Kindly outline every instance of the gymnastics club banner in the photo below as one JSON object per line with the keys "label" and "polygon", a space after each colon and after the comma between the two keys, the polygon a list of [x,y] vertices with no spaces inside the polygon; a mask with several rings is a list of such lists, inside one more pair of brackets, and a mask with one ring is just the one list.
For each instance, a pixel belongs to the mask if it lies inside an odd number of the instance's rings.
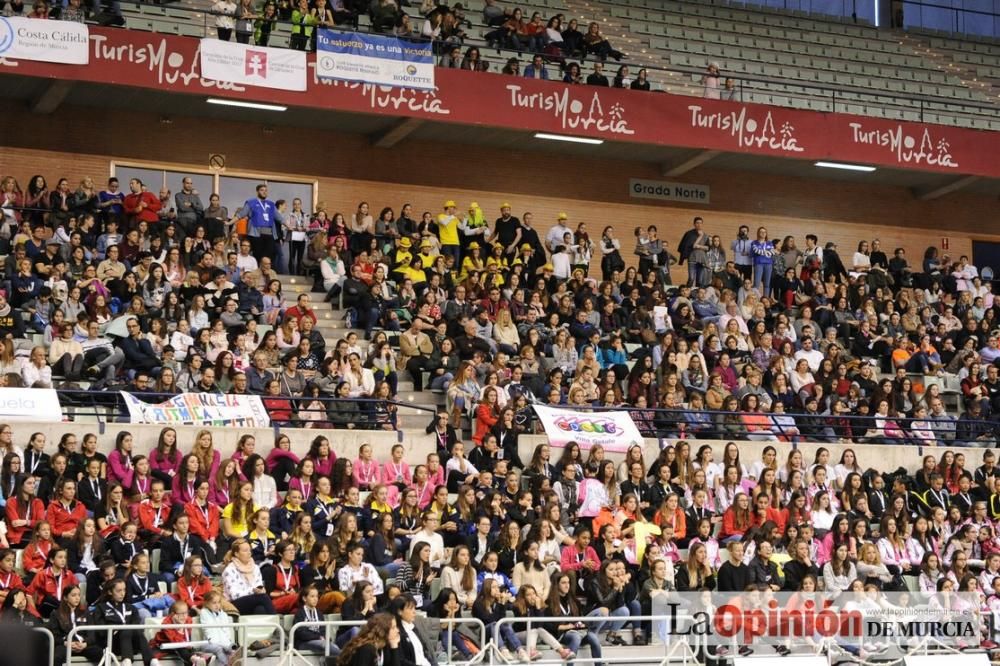
{"label": "gymnastics club banner", "polygon": [[225,426],[252,428],[270,426],[270,418],[259,395],[235,395],[200,393],[184,393],[157,404],[147,403],[126,392],[120,392],[128,408],[131,422],[140,424],[213,426]]}
{"label": "gymnastics club banner", "polygon": [[532,405],[542,424],[551,446],[562,448],[571,442],[575,442],[585,451],[596,445],[600,445],[608,452],[626,452],[632,444],[643,444],[643,439],[629,412],[621,411],[581,412],[554,408],[538,405]]}
{"label": "gymnastics club banner", "polygon": [[319,28],[317,36],[316,73],[319,79],[333,79],[404,88],[431,90],[435,89],[434,58],[430,42],[414,42],[386,36],[342,32]]}

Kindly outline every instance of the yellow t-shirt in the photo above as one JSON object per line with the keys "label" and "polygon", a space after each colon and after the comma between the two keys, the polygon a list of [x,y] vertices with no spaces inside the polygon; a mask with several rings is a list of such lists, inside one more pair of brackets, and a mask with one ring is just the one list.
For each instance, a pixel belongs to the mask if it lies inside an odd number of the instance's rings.
{"label": "yellow t-shirt", "polygon": [[[249,522],[236,522],[233,518],[234,504],[230,503],[223,509],[222,516],[223,519],[228,519],[234,532],[240,534],[247,534],[249,531]],[[262,508],[255,505],[246,517],[246,521],[248,521],[256,511]]]}
{"label": "yellow t-shirt", "polygon": [[458,233],[459,225],[459,220],[455,215],[438,214],[437,222],[439,233],[439,237],[442,246],[455,246],[459,245],[459,237]]}

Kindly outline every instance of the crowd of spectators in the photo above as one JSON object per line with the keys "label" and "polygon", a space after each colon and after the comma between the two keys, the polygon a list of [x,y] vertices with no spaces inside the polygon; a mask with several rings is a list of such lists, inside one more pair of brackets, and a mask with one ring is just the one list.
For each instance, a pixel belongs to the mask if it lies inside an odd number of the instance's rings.
{"label": "crowd of spectators", "polygon": [[[289,435],[280,433],[266,457],[253,436],[243,435],[229,456],[215,448],[211,430],[200,430],[183,452],[176,430],[164,427],[154,445],[120,430],[106,456],[95,435],[64,433],[54,447],[40,432],[29,435],[0,423],[0,506],[0,623],[50,627],[60,645],[96,664],[106,648],[103,632],[87,632],[86,624],[141,625],[153,617],[205,626],[207,643],[185,646],[183,630],[163,629],[150,643],[138,632],[117,632],[112,649],[124,659],[141,654],[146,663],[169,654],[197,666],[213,657],[225,665],[235,650],[232,630],[217,625],[238,616],[295,614],[295,621],[316,621],[336,612],[345,620],[368,620],[367,629],[340,627],[329,644],[320,630],[299,632],[295,648],[336,655],[347,666],[365,634],[389,611],[403,634],[401,663],[433,666],[448,646],[466,660],[483,648],[476,632],[417,622],[417,615],[445,619],[471,616],[483,622],[506,659],[530,663],[544,646],[570,662],[584,645],[597,660],[607,646],[661,644],[668,640],[666,622],[629,619],[652,613],[675,592],[762,593],[761,603],[778,590],[825,596],[834,605],[891,608],[882,592],[910,590],[910,604],[934,603],[934,594],[959,590],[980,595],[970,611],[988,613],[1000,602],[1000,491],[995,452],[985,449],[979,466],[959,450],[924,456],[920,469],[880,473],[847,448],[835,463],[826,447],[792,449],[780,460],[775,446],[764,446],[759,460],[747,461],[734,441],[720,448],[678,440],[650,460],[637,443],[617,463],[598,445],[585,452],[573,442],[559,452],[539,443],[525,465],[501,425],[469,452],[442,414],[437,448],[412,468],[397,444],[385,455],[362,443],[355,458],[336,457],[326,436],[316,436],[302,458],[291,451]],[[522,624],[496,625],[509,614],[540,619],[530,630]],[[268,638],[248,647],[259,657],[272,653],[278,644]],[[595,622],[560,621],[589,614]]]}
{"label": "crowd of spectators", "polygon": [[[263,394],[274,420],[318,426],[394,428],[398,424],[393,399],[403,376],[415,390],[441,392],[452,427],[469,426],[476,442],[498,422],[511,421],[521,433],[534,431],[532,403],[584,408],[632,407],[641,432],[667,437],[910,443],[993,443],[1000,398],[1000,344],[991,285],[964,256],[955,260],[929,247],[919,266],[911,267],[901,247],[888,258],[877,239],[859,242],[853,256],[842,259],[835,244],[808,234],[801,249],[792,235],[772,242],[765,228],[740,227],[732,241],[710,233],[699,216],[672,251],[653,225],[636,229],[630,253],[610,225],[594,240],[584,224],[561,212],[550,227],[537,230],[532,212],[515,217],[506,201],[493,222],[475,201],[462,214],[451,200],[437,213],[416,213],[412,204],[375,211],[364,201],[349,215],[270,200],[264,184],[232,214],[211,194],[207,207],[186,178],[180,192],[154,194],[133,178],[125,195],[114,178],[100,192],[88,178],[74,190],[63,177],[50,192],[43,176],[33,176],[24,190],[12,176],[0,181],[5,240],[12,248],[5,262],[0,300],[0,382],[41,387],[87,380],[140,393],[217,392]],[[336,341],[321,334],[312,298],[331,301],[350,330]],[[285,300],[278,272],[312,275],[314,291]],[[375,402],[321,401],[323,397],[366,398]],[[688,278],[672,284],[680,262]]]}

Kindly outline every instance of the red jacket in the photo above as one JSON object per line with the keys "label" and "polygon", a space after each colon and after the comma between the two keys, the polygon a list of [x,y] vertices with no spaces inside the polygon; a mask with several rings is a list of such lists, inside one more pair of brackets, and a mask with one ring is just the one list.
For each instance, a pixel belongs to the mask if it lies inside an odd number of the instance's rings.
{"label": "red jacket", "polygon": [[[131,193],[124,198],[123,205],[126,213],[133,222],[137,224],[140,221],[145,221],[149,223],[157,222],[159,218],[157,214],[161,207],[161,203],[158,197],[150,191],[135,194]],[[146,207],[141,210],[138,209],[140,203],[145,203]]]}
{"label": "red jacket", "polygon": [[498,421],[499,417],[495,410],[492,406],[485,404],[480,404],[476,410],[476,427],[475,434],[473,438],[477,444],[481,444],[485,436]]}
{"label": "red jacket", "polygon": [[735,504],[727,509],[723,516],[723,525],[722,530],[719,535],[720,539],[732,536],[741,536],[752,527],[754,518],[752,512],[750,516],[750,524],[738,527],[736,523]]}
{"label": "red jacket", "polygon": [[157,535],[162,535],[164,528],[170,523],[171,510],[169,502],[164,499],[158,509],[151,504],[150,500],[145,500],[140,503],[138,509],[138,520],[140,528]]}
{"label": "red jacket", "polygon": [[[27,507],[21,507],[18,498],[10,498],[7,503],[5,509],[5,516],[7,528],[7,539],[12,546],[21,542],[25,534],[31,532],[39,522],[45,519],[45,506],[40,499],[34,498],[29,502]],[[28,520],[28,525],[13,527],[13,520]]]}
{"label": "red jacket", "polygon": [[570,545],[563,548],[561,552],[561,571],[579,571],[583,569],[583,562],[589,560],[595,565],[591,572],[596,572],[600,565],[600,561],[593,547],[587,546],[583,554],[579,553],[576,545]]}
{"label": "red jacket", "polygon": [[751,509],[752,523],[753,528],[762,526],[764,522],[773,521],[782,533],[784,532],[785,522],[787,515],[780,511],[770,507],[765,510],[765,516],[759,516],[756,509]]}
{"label": "red jacket", "polygon": [[45,567],[47,557],[54,545],[53,541],[49,540],[47,541],[40,541],[36,544],[29,544],[24,551],[23,560],[23,566],[26,572],[35,572],[39,571]]}
{"label": "red jacket", "polygon": [[185,513],[189,516],[190,524],[190,531],[200,537],[205,541],[213,541],[217,539],[220,532],[220,519],[221,513],[218,506],[211,503],[207,503],[208,516],[206,521],[206,515],[198,505],[193,501],[185,504]]}
{"label": "red jacket", "polygon": [[61,500],[53,500],[48,507],[46,518],[51,525],[53,536],[60,537],[67,532],[74,532],[79,524],[87,517],[87,511],[85,506],[81,502],[74,500],[68,509]]}
{"label": "red jacket", "polygon": [[204,596],[213,589],[212,582],[207,578],[203,578],[202,582],[191,585],[181,579],[177,581],[177,591],[178,599],[185,602],[191,608],[201,609],[204,604]]}
{"label": "red jacket", "polygon": [[54,598],[61,599],[62,593],[68,588],[77,585],[77,581],[75,575],[65,569],[60,576],[55,576],[50,566],[37,573],[29,588],[29,592],[33,594],[35,599],[36,605],[41,604],[43,600],[50,597]]}
{"label": "red jacket", "polygon": [[[178,643],[189,642],[194,639],[193,625],[193,618],[185,616],[183,624],[191,625],[191,628],[185,629],[160,629],[156,634],[150,643],[150,647],[154,649],[159,649],[162,644],[169,643]],[[180,624],[171,615],[163,618],[163,624]]]}

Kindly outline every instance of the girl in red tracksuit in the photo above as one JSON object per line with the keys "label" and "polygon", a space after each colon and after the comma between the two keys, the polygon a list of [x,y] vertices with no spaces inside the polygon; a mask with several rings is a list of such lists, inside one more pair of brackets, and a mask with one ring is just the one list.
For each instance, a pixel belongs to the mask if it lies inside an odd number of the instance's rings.
{"label": "girl in red tracksuit", "polygon": [[157,652],[157,658],[176,656],[185,663],[194,666],[204,666],[208,660],[208,656],[197,652],[193,647],[178,647],[165,650],[161,650],[162,645],[172,643],[190,643],[193,639],[194,619],[188,615],[188,606],[183,600],[178,600],[171,605],[168,616],[163,620],[163,624],[185,625],[185,628],[165,628],[158,631],[150,643],[150,648]]}
{"label": "girl in red tracksuit", "polygon": [[53,547],[48,556],[45,568],[40,571],[34,578],[28,590],[34,597],[36,608],[43,617],[48,618],[54,610],[58,608],[67,589],[77,585],[77,580],[73,573],[68,570],[67,563],[67,551],[59,547]]}
{"label": "girl in red tracksuit", "polygon": [[[15,551],[8,549],[0,550],[0,606],[9,594],[17,590],[27,590],[22,579],[15,570],[16,556]],[[30,595],[27,595],[27,611],[38,617],[38,613],[35,607],[34,600]]]}
{"label": "girl in red tracksuit", "polygon": [[205,595],[213,589],[211,580],[204,575],[204,564],[201,557],[194,555],[188,557],[184,564],[180,577],[177,582],[177,597],[192,609],[199,610],[204,606]]}
{"label": "girl in red tracksuit", "polygon": [[48,557],[55,545],[52,539],[51,525],[43,520],[36,525],[31,540],[23,553],[23,566],[27,574],[26,579],[29,583],[32,577],[40,572],[45,566]]}
{"label": "girl in red tracksuit", "polygon": [[5,517],[7,528],[7,540],[12,547],[19,548],[25,544],[36,526],[45,519],[45,506],[41,499],[35,497],[34,492],[37,481],[31,476],[25,476],[19,482],[13,496],[8,499],[5,508]]}

